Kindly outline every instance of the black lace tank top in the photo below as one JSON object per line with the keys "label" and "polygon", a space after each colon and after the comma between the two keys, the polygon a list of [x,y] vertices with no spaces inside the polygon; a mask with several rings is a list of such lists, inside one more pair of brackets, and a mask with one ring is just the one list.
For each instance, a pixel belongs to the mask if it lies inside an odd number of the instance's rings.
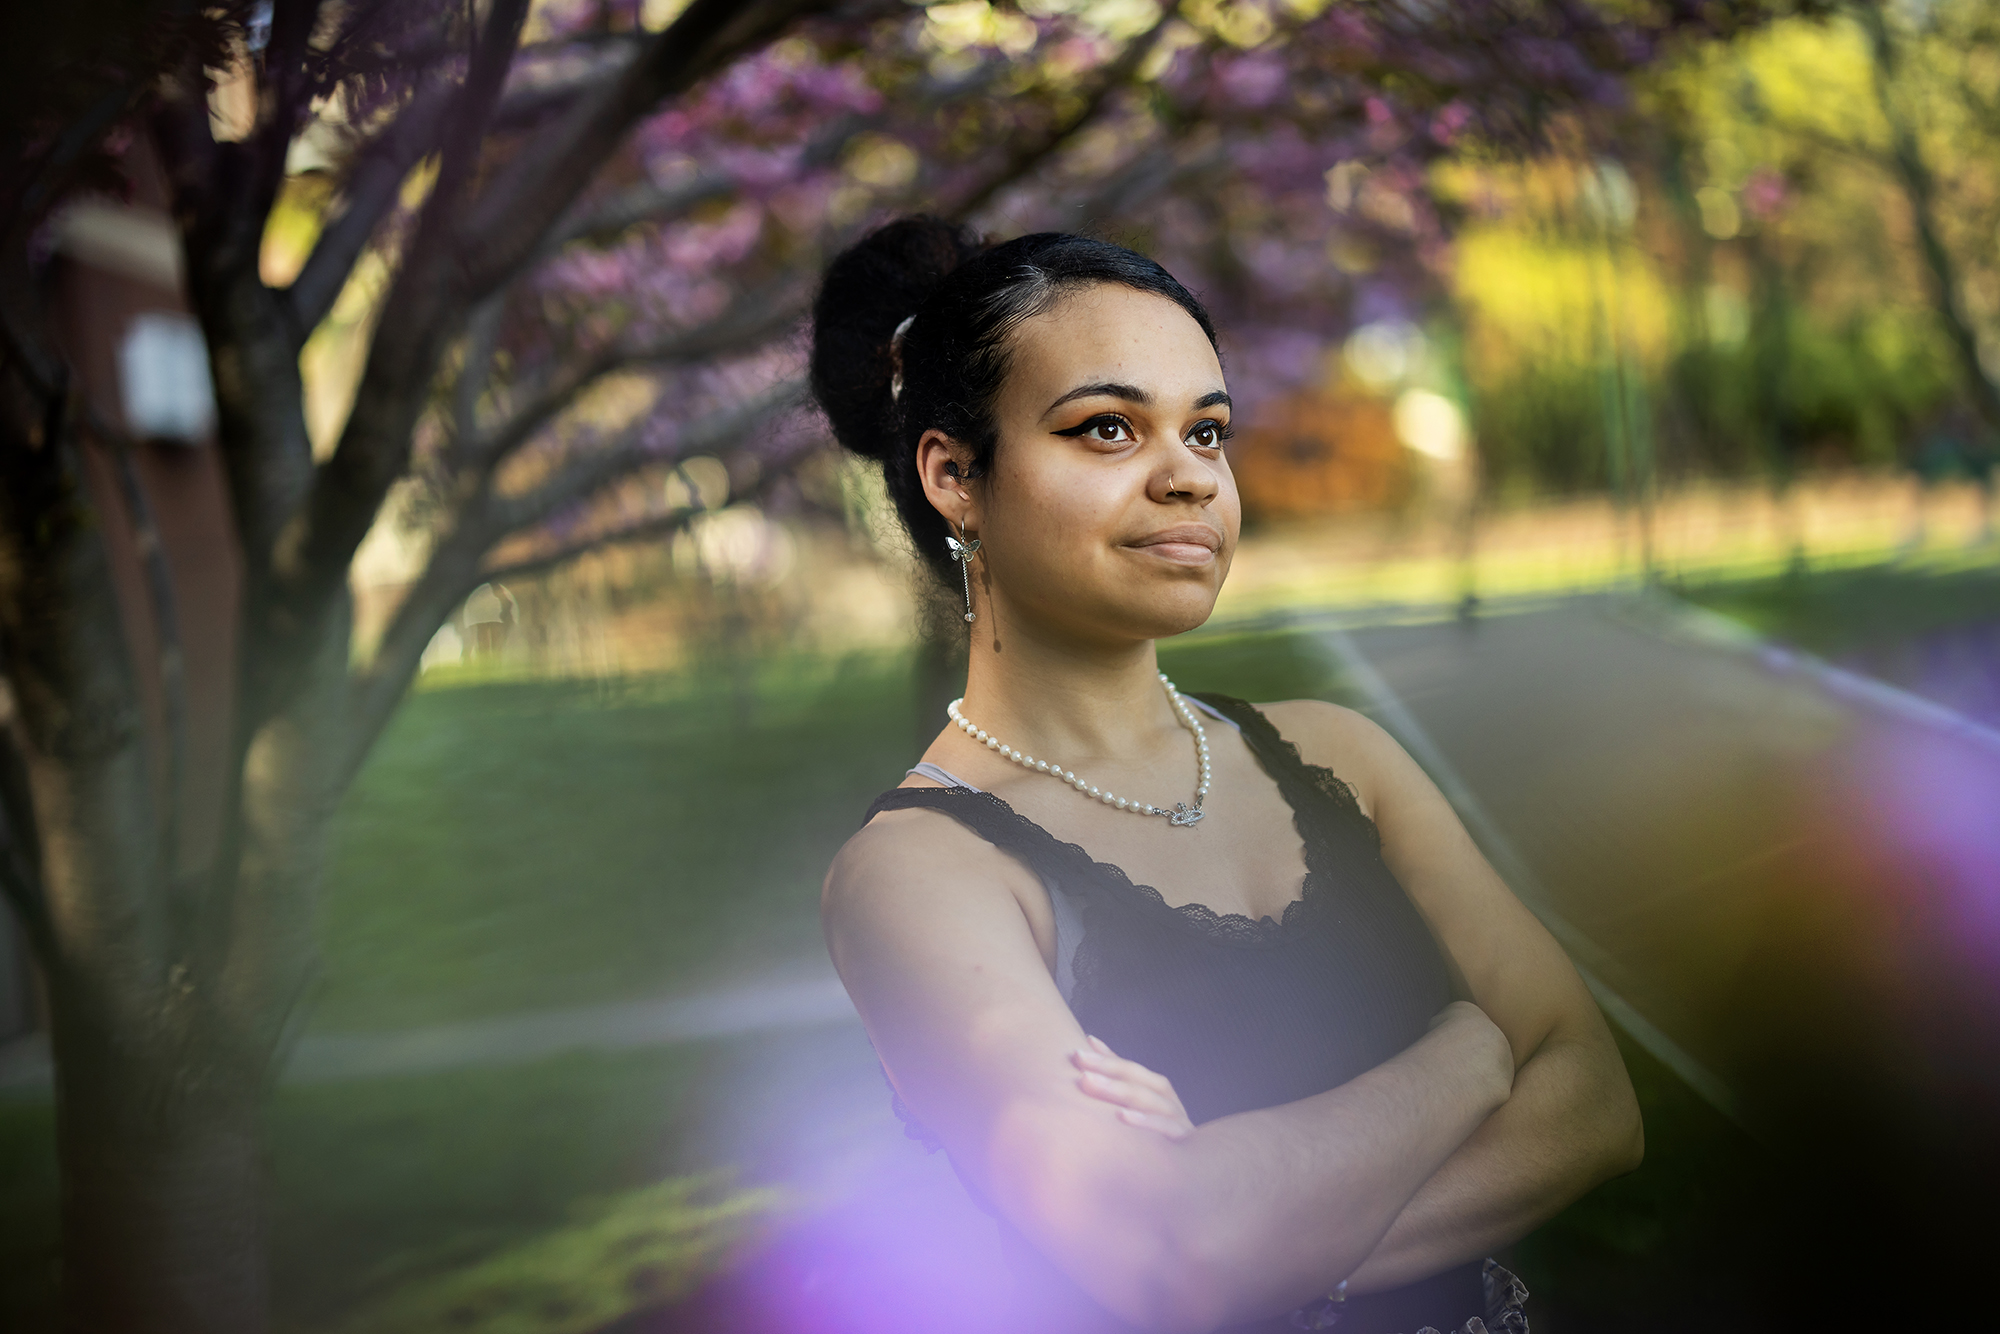
{"label": "black lace tank top", "polygon": [[[1191,695],[1235,725],[1294,813],[1307,868],[1300,896],[1277,919],[1218,913],[1201,904],[1168,905],[1160,893],[1054,836],[990,793],[964,786],[891,789],[868,812],[926,807],[949,815],[1035,872],[1049,888],[1059,928],[1058,984],[1081,1026],[1121,1054],[1169,1077],[1196,1125],[1231,1113],[1280,1105],[1332,1089],[1396,1055],[1426,1034],[1429,1019],[1451,999],[1446,962],[1421,916],[1381,858],[1377,832],[1346,783],[1328,769],[1306,763],[1261,713],[1245,702],[1220,694]],[[1487,1309],[1477,1262],[1396,1291],[1353,1298],[1337,1309],[1342,1334],[1413,1334],[1424,1325],[1451,1332]],[[1319,1328],[1325,1313],[1303,1311],[1241,1329]],[[937,1143],[897,1101],[912,1137]]]}

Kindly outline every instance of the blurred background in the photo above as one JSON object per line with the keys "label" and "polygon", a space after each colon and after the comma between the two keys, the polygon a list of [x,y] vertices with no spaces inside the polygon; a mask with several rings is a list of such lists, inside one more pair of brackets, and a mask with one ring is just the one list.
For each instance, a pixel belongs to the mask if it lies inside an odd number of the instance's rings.
{"label": "blurred background", "polygon": [[[1261,699],[1318,696],[1370,712],[1427,766],[1499,868],[1575,958],[1616,1029],[1647,1113],[1647,1165],[1585,1198],[1516,1249],[1537,1331],[1778,1329],[1890,1303],[1913,1318],[1948,1314],[1978,1286],[2000,1113],[2000,250],[2000,13],[1979,0],[1654,6],[1259,0],[1016,0],[719,6],[654,0],[482,5],[103,7],[21,21],[8,113],[28,128],[8,254],[84,401],[76,447],[132,654],[133,732],[178,757],[153,777],[204,875],[230,850],[255,747],[247,723],[292,515],[336,516],[298,549],[333,554],[315,615],[338,627],[337,688],[284,686],[333,724],[309,736],[324,852],[284,884],[304,926],[271,954],[255,1063],[270,1326],[291,1332],[989,1329],[995,1240],[943,1161],[900,1135],[881,1074],[820,944],[816,894],[828,859],[933,736],[964,672],[958,619],[925,584],[870,468],[839,453],[802,397],[803,314],[825,259],[873,224],[910,209],[966,218],[996,235],[1083,229],[1155,255],[1211,305],[1224,332],[1245,537],[1212,623],[1161,650],[1176,683]],[[17,885],[0,944],[0,1327],[53,1330],[65,1300],[58,1134],[66,928]],[[1,718],[33,740],[37,621],[13,617]],[[272,509],[258,458],[324,484]]]}

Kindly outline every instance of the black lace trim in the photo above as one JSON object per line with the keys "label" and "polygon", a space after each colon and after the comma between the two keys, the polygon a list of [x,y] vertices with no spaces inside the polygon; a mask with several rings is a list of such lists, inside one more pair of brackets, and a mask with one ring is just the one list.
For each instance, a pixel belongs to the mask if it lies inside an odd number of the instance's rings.
{"label": "black lace trim", "polygon": [[[1249,745],[1284,789],[1286,773],[1302,775],[1316,794],[1325,799],[1337,814],[1365,833],[1367,843],[1379,852],[1379,832],[1372,819],[1363,812],[1354,789],[1331,769],[1304,761],[1295,743],[1284,737],[1260,710],[1240,699],[1212,692],[1188,692],[1238,723]],[[1287,800],[1298,813],[1301,805],[1287,792]]]}
{"label": "black lace trim", "polygon": [[[1155,887],[1134,882],[1119,865],[1096,861],[1083,847],[1060,839],[992,793],[952,787],[890,789],[871,806],[867,818],[882,810],[923,807],[951,815],[997,846],[1021,854],[1033,869],[1051,871],[1058,880],[1081,871],[1097,883],[1171,916],[1192,933],[1217,943],[1243,948],[1273,948],[1294,936],[1326,897],[1335,845],[1320,817],[1347,820],[1364,832],[1369,853],[1377,853],[1380,838],[1372,821],[1361,810],[1352,788],[1329,769],[1304,763],[1295,745],[1284,738],[1261,712],[1238,698],[1204,692],[1196,696],[1237,722],[1253,753],[1278,785],[1293,814],[1293,826],[1300,839],[1307,868],[1298,893],[1277,919],[1219,912],[1202,903],[1169,904]],[[985,827],[990,819],[1001,827]]]}

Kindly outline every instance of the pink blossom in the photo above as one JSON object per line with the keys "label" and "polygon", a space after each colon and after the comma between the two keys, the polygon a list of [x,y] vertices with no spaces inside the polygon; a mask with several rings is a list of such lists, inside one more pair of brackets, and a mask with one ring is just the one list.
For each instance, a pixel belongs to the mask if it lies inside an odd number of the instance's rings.
{"label": "pink blossom", "polygon": [[1782,174],[1768,167],[1760,167],[1750,175],[1742,189],[1741,196],[1744,209],[1754,219],[1762,223],[1773,219],[1781,212],[1788,200],[1788,183]]}

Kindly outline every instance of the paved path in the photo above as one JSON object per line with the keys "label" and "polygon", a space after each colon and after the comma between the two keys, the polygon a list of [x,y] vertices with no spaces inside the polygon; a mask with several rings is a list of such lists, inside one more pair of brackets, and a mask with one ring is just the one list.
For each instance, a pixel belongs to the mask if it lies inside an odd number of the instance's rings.
{"label": "paved path", "polygon": [[[545,1011],[415,1029],[367,1034],[307,1034],[297,1045],[282,1077],[287,1084],[308,1084],[531,1062],[569,1051],[629,1049],[859,1022],[858,1017],[829,962],[821,956],[801,961],[778,974],[695,995]],[[52,1078],[45,1038],[38,1035],[0,1048],[0,1095],[46,1095]]]}
{"label": "paved path", "polygon": [[1328,646],[1373,677],[1384,722],[1415,729],[1445,781],[1469,794],[1525,866],[1526,892],[1566,927],[1570,949],[1716,1087],[1771,1151],[1829,1185],[1813,1204],[1849,1221],[1822,1233],[1826,1246],[1866,1255],[1900,1250],[1924,1271],[1972,1263],[1994,1228],[1959,1231],[2000,1175],[2000,736],[1932,708],[1728,642],[1655,605],[1597,597],[1482,620],[1328,632]]}

